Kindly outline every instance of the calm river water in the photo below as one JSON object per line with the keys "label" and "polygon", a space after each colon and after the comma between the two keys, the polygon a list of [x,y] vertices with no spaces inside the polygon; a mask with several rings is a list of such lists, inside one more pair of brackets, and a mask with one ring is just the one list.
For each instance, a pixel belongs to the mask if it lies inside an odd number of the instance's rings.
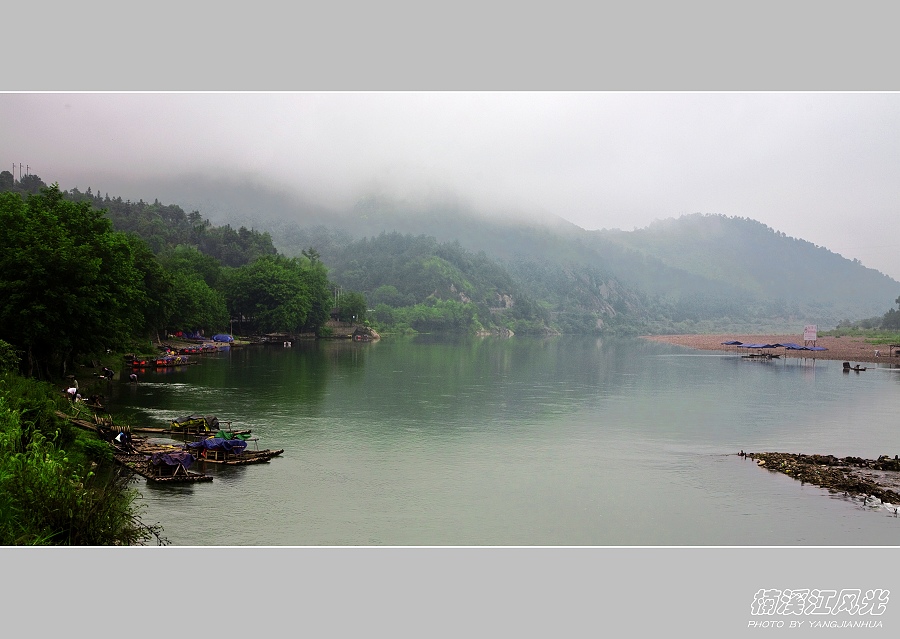
{"label": "calm river water", "polygon": [[115,409],[133,413],[134,422],[157,427],[188,413],[213,414],[260,437],[259,448],[284,448],[284,455],[265,465],[214,469],[212,483],[160,487],[138,480],[146,522],[159,522],[172,545],[205,546],[556,546],[898,545],[900,517],[763,469],[735,453],[772,451],[864,456],[900,453],[900,370],[870,367],[865,373],[844,374],[836,361],[787,359],[761,362],[742,359],[739,354],[701,352],[641,340],[580,338],[444,339],[388,338],[370,344],[345,341],[295,342],[294,346],[249,346],[198,358],[202,363],[167,372],[146,372],[137,386],[116,382],[111,397]]}

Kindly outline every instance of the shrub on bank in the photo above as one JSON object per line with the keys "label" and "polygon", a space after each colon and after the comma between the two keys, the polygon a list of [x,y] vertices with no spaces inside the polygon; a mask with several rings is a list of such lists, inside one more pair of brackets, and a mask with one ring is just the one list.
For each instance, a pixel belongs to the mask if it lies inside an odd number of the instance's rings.
{"label": "shrub on bank", "polygon": [[[108,446],[87,434],[64,433],[55,417],[47,418],[54,401],[52,395],[37,396],[29,379],[12,384],[19,394],[9,392],[9,375],[0,380],[0,545],[125,545],[142,544],[154,537],[163,544],[159,527],[147,526],[140,521],[134,502],[139,494],[127,486],[128,479],[111,466]],[[59,445],[62,440],[68,442],[71,452]]]}

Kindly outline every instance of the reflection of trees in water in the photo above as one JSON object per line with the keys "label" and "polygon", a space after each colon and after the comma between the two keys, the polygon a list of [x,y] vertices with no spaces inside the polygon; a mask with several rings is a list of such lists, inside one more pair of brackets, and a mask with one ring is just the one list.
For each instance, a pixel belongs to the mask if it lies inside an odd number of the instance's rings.
{"label": "reflection of trees in water", "polygon": [[521,419],[550,412],[570,412],[586,401],[595,401],[598,392],[623,385],[623,377],[615,374],[630,351],[615,341],[603,342],[599,340],[569,337],[534,338],[516,337],[511,339],[417,336],[413,338],[382,340],[359,368],[365,372],[362,378],[347,375],[347,380],[371,406],[401,419],[417,417],[427,421],[439,413],[446,422],[467,420],[476,424],[489,420]]}
{"label": "reflection of trees in water", "polygon": [[639,340],[604,340],[569,336],[545,338],[517,337],[511,339],[458,337],[416,336],[383,339],[375,342],[355,342],[348,340],[297,340],[289,347],[274,345],[240,347],[200,359],[200,364],[177,374],[147,372],[138,385],[117,384],[120,404],[175,413],[207,413],[250,422],[262,415],[276,413],[299,418],[331,416],[338,421],[352,416],[372,422],[409,423],[474,426],[491,422],[521,421],[549,414],[567,414],[611,394],[618,394],[622,386],[635,380],[622,372],[635,367],[634,360],[647,345]]}

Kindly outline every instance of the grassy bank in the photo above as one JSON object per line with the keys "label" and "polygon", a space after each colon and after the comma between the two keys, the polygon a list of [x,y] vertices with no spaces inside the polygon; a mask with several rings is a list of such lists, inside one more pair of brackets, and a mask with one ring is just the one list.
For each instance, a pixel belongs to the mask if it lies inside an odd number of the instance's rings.
{"label": "grassy bank", "polygon": [[57,410],[68,411],[72,407],[54,385],[23,378],[12,372],[0,373],[0,545],[130,545],[143,544],[154,539],[159,543],[165,543],[159,527],[145,525],[139,518],[138,495],[115,464],[109,446],[91,433],[79,430],[57,416]]}

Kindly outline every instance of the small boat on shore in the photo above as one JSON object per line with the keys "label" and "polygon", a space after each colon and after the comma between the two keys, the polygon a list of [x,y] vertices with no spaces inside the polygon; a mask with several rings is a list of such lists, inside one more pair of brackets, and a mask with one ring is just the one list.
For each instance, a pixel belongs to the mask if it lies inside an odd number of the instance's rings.
{"label": "small boat on shore", "polygon": [[153,361],[153,365],[158,368],[163,368],[167,367],[180,366],[196,363],[186,355],[166,355],[168,356],[158,357]]}

